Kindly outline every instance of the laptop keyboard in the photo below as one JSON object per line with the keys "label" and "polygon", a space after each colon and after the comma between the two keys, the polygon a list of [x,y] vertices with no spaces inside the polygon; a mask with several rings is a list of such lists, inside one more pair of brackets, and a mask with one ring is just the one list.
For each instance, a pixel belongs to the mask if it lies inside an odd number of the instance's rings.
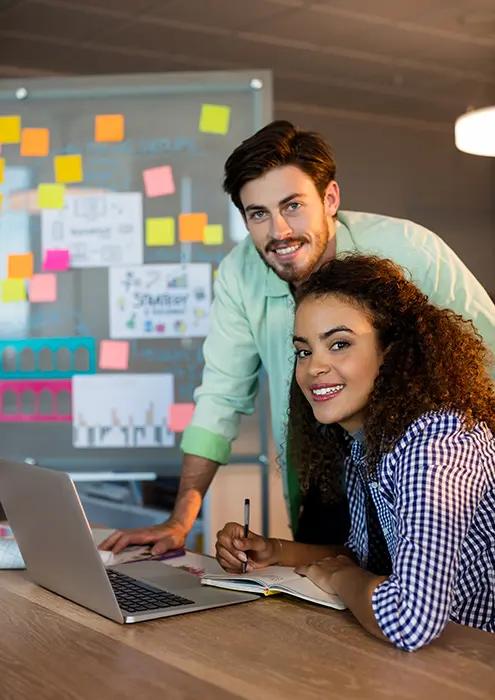
{"label": "laptop keyboard", "polygon": [[120,572],[111,569],[107,569],[107,574],[119,605],[123,609],[128,612],[141,612],[195,603],[193,601],[158,588],[125,575]]}

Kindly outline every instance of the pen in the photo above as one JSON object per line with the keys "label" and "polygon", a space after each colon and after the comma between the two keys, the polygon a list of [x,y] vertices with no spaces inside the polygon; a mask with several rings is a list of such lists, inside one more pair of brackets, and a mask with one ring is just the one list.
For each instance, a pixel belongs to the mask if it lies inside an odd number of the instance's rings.
{"label": "pen", "polygon": [[[250,499],[245,497],[244,502],[244,538],[248,537],[249,530],[250,508]],[[242,562],[242,573],[246,573],[247,566],[247,562]]]}

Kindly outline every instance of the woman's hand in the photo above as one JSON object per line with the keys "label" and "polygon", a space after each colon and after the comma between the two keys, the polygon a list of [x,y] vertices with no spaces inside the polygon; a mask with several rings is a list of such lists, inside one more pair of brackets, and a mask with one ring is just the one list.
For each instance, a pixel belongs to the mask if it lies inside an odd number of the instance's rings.
{"label": "woman's hand", "polygon": [[246,571],[251,571],[277,563],[277,558],[279,547],[277,540],[266,538],[249,531],[248,536],[244,539],[244,526],[230,521],[217,533],[216,552],[216,557],[221,566],[228,572],[237,573],[241,572],[243,563],[247,564]]}
{"label": "woman's hand", "polygon": [[342,571],[351,567],[356,569],[360,568],[352,559],[344,555],[339,555],[335,557],[327,557],[321,560],[308,565],[297,567],[295,572],[307,577],[320,588],[330,594],[339,595],[335,587],[334,580],[335,575]]}

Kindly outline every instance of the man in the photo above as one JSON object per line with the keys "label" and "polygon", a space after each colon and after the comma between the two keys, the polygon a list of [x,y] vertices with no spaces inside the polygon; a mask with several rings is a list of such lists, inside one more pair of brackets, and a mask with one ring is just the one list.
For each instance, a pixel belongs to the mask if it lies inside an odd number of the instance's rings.
{"label": "man", "polygon": [[[287,121],[276,121],[263,128],[236,148],[226,162],[224,187],[243,216],[250,235],[227,255],[219,267],[211,316],[211,329],[204,343],[205,365],[202,384],[195,392],[196,407],[192,423],[184,432],[181,445],[184,456],[179,492],[172,516],[166,523],[148,528],[114,532],[101,546],[117,552],[132,543],[154,543],[153,552],[157,554],[182,545],[196,518],[204,495],[219,466],[228,462],[232,442],[238,434],[240,415],[253,413],[260,367],[265,366],[269,381],[273,436],[277,449],[284,451],[288,393],[293,367],[292,337],[294,302],[291,291],[328,260],[345,251],[371,253],[391,259],[409,270],[413,280],[437,306],[450,308],[472,320],[490,348],[495,351],[495,307],[482,287],[450,248],[432,232],[411,222],[377,215],[339,211],[340,195],[335,176],[335,164],[329,147],[319,135],[296,129]],[[295,470],[283,464],[284,490],[294,531],[298,523],[300,501]],[[327,543],[345,538],[345,533],[328,532]]]}

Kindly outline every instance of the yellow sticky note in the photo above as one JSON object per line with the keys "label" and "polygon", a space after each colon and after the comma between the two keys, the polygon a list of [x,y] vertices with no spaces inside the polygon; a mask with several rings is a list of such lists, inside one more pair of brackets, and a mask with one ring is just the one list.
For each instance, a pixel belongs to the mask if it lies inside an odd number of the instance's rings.
{"label": "yellow sticky note", "polygon": [[5,169],[5,160],[4,158],[0,158],[0,183],[4,181]]}
{"label": "yellow sticky note", "polygon": [[146,219],[146,246],[172,246],[175,242],[175,221],[173,217],[164,217],[162,218],[150,218]]}
{"label": "yellow sticky note", "polygon": [[223,135],[227,134],[229,130],[230,116],[231,108],[225,105],[203,104],[201,108],[201,111],[199,123],[199,131],[205,133],[210,133]]}
{"label": "yellow sticky note", "polygon": [[64,155],[62,156],[55,156],[54,161],[55,179],[57,183],[75,183],[82,182],[83,178],[83,174],[82,155]]}
{"label": "yellow sticky note", "polygon": [[20,155],[24,157],[44,157],[49,154],[50,144],[50,133],[48,129],[44,128],[24,128],[22,130],[20,150]]}
{"label": "yellow sticky note", "polygon": [[12,144],[19,143],[21,138],[21,117],[17,115],[9,115],[7,116],[0,116],[0,143],[5,144]]}
{"label": "yellow sticky note", "polygon": [[64,185],[52,183],[43,183],[38,186],[38,197],[37,195],[38,207],[41,209],[61,209],[64,207],[65,189]]}
{"label": "yellow sticky note", "polygon": [[25,253],[21,254],[12,254],[8,256],[8,278],[31,278],[33,274],[34,262],[32,253]]}
{"label": "yellow sticky note", "polygon": [[120,114],[107,114],[103,115],[95,115],[95,133],[94,138],[95,142],[121,142],[124,138],[125,122],[124,115]]}
{"label": "yellow sticky note", "polygon": [[209,224],[205,226],[203,233],[203,243],[206,245],[220,245],[224,242],[223,226],[216,224]]}
{"label": "yellow sticky note", "polygon": [[7,303],[11,302],[26,301],[26,292],[25,281],[22,279],[5,279],[1,281],[1,301]]}

